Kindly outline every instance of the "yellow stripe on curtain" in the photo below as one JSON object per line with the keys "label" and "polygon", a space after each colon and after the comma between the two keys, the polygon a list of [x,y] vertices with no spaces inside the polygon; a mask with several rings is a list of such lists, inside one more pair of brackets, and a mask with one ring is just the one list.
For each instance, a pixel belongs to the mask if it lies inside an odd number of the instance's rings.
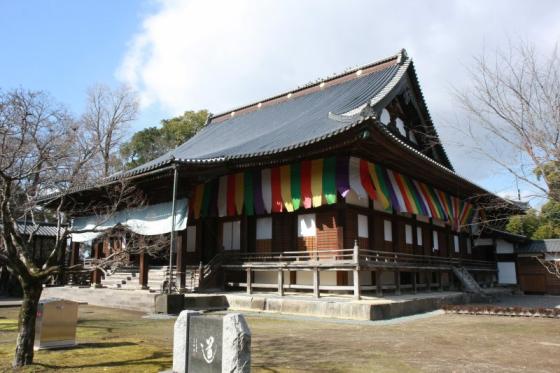
{"label": "yellow stripe on curtain", "polygon": [[293,212],[294,210],[291,191],[291,170],[289,165],[285,165],[280,167],[280,175],[281,191],[281,195],[285,209],[289,212]]}
{"label": "yellow stripe on curtain", "polygon": [[200,216],[200,215],[202,204],[204,189],[204,184],[200,184],[196,186],[195,190],[194,199],[194,203],[193,205],[194,209],[193,214],[194,212],[194,216],[197,220]]}
{"label": "yellow stripe on curtain", "polygon": [[237,173],[235,176],[235,203],[236,211],[238,215],[241,215],[243,211],[244,197],[244,173]]}
{"label": "yellow stripe on curtain", "polygon": [[323,159],[320,159],[311,161],[311,181],[312,203],[312,207],[320,207],[322,204],[322,197],[323,199],[322,191],[322,187],[323,181],[322,183],[323,165]]}
{"label": "yellow stripe on curtain", "polygon": [[376,196],[378,201],[381,205],[384,210],[390,209],[391,205],[390,201],[389,196],[385,195],[385,193],[380,183],[379,178],[376,172],[374,163],[368,162],[368,168],[370,176],[373,182],[374,186],[376,190]]}

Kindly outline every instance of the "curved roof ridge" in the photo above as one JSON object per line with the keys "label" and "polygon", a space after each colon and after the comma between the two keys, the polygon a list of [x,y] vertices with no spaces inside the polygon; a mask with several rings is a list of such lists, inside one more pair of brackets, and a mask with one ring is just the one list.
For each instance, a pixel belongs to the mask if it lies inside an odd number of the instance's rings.
{"label": "curved roof ridge", "polygon": [[311,88],[322,87],[328,84],[333,85],[343,82],[342,78],[350,77],[354,74],[356,74],[355,78],[362,76],[361,72],[368,69],[374,70],[367,74],[377,71],[373,68],[378,67],[395,60],[395,64],[401,64],[409,58],[404,48],[397,53],[388,57],[363,65],[354,68],[350,68],[341,73],[336,73],[330,76],[323,78],[319,78],[296,88],[291,90],[284,91],[280,93],[258,101],[256,101],[227,110],[215,115],[211,114],[208,119],[207,124],[212,122],[217,123],[227,120],[228,116],[232,116],[247,109],[254,108],[259,108],[274,101],[285,98],[286,99],[290,98],[294,95],[303,95],[312,92]]}

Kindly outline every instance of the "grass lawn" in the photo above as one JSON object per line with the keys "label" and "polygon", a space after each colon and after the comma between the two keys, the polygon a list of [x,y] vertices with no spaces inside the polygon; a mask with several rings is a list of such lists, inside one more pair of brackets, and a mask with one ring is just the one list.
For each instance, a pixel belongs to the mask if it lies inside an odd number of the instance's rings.
{"label": "grass lawn", "polygon": [[[459,315],[448,314],[390,325],[310,320],[298,318],[249,315],[247,319],[253,334],[252,348],[254,372],[467,372],[475,371],[538,372],[560,372],[560,321],[553,319],[539,319]],[[88,306],[81,306],[78,332],[79,346],[73,349],[36,352],[34,366],[26,368],[22,372],[51,372],[57,370],[72,372],[156,372],[170,368],[172,359],[172,333],[174,320],[144,320],[141,313]],[[0,308],[0,371],[11,371],[10,367],[17,330],[17,308]]]}

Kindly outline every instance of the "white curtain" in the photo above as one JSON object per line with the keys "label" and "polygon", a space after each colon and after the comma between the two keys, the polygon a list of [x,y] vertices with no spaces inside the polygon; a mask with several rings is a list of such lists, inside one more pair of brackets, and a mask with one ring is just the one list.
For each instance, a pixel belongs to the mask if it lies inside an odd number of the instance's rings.
{"label": "white curtain", "polygon": [[[148,236],[169,233],[171,232],[172,218],[172,202],[167,202],[158,204],[146,206],[140,208],[130,209],[119,211],[108,217],[95,215],[91,216],[81,217],[74,218],[72,222],[72,231],[92,230],[92,232],[76,233],[72,233],[72,242],[88,242],[98,237],[105,231],[119,224],[135,233]],[[188,204],[188,199],[181,199],[176,201],[175,212],[175,231],[184,230],[187,224]]]}

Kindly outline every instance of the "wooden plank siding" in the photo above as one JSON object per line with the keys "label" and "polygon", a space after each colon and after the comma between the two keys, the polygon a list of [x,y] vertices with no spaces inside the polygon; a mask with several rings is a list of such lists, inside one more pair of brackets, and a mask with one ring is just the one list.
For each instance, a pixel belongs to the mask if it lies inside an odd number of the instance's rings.
{"label": "wooden plank siding", "polygon": [[536,258],[530,257],[518,257],[517,262],[517,266],[518,282],[521,288],[521,290],[527,293],[535,293],[560,294],[560,279],[554,275],[550,274],[538,261]]}

